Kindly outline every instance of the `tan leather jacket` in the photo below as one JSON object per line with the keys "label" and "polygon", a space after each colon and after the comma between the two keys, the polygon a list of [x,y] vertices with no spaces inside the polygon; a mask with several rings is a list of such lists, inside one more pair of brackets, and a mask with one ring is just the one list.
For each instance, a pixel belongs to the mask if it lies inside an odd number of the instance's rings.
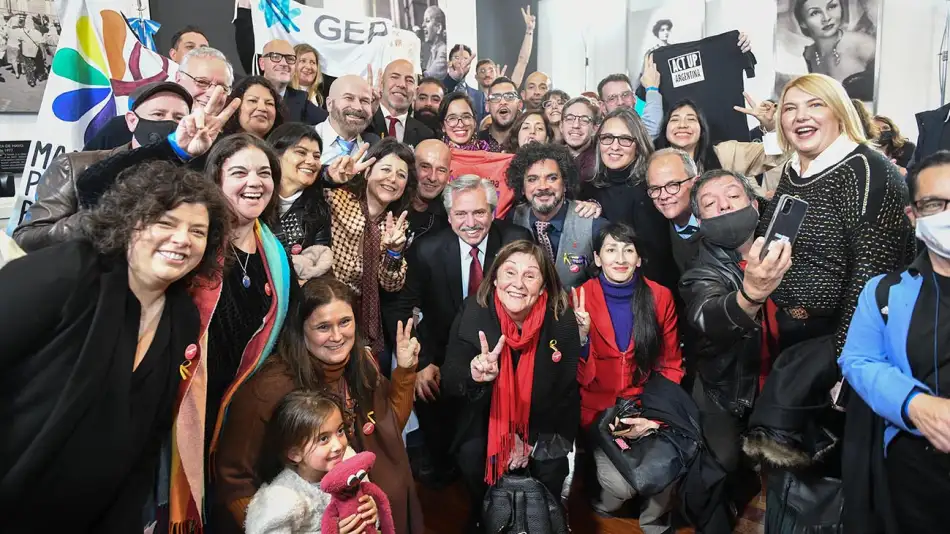
{"label": "tan leather jacket", "polygon": [[69,239],[79,234],[81,221],[76,190],[76,180],[88,167],[117,153],[129,150],[129,144],[110,150],[65,153],[56,157],[44,173],[37,188],[36,201],[32,204],[23,220],[13,233],[13,238],[25,252],[31,252]]}

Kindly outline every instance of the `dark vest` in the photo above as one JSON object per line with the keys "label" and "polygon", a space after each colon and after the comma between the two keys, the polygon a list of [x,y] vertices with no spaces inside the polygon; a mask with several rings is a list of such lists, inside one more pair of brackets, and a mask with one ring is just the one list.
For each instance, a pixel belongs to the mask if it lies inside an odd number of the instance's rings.
{"label": "dark vest", "polygon": [[[563,229],[557,246],[555,264],[563,288],[573,288],[578,286],[588,279],[586,267],[593,262],[593,219],[580,217],[574,212],[574,201],[569,201]],[[514,223],[527,229],[534,235],[534,230],[530,221],[530,205],[522,204],[515,208],[513,219]]]}

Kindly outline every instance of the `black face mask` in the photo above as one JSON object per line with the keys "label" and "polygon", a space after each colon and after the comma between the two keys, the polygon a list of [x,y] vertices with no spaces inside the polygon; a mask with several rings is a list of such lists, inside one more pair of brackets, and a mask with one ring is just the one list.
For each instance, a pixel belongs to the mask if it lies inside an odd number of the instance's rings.
{"label": "black face mask", "polygon": [[879,136],[878,141],[882,144],[890,144],[893,139],[893,131],[882,131]]}
{"label": "black face mask", "polygon": [[134,139],[142,146],[156,143],[163,140],[169,135],[177,129],[178,124],[173,120],[155,121],[139,117],[139,119],[133,134]]}
{"label": "black face mask", "polygon": [[701,221],[700,230],[704,238],[710,242],[726,249],[735,249],[742,245],[754,233],[759,221],[759,214],[752,204],[744,208]]}

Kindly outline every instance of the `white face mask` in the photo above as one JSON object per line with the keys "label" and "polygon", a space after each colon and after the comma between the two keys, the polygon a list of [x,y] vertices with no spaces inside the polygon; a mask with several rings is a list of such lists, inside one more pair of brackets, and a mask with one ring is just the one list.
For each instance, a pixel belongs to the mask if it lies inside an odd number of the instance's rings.
{"label": "white face mask", "polygon": [[917,218],[916,223],[916,237],[925,243],[928,249],[943,258],[950,259],[950,209],[940,213],[924,217]]}

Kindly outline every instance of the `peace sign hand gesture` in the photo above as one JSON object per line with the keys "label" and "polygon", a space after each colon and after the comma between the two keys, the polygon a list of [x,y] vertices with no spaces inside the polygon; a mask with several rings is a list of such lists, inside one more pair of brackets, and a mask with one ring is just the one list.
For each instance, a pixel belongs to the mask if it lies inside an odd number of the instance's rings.
{"label": "peace sign hand gesture", "polygon": [[397,325],[396,340],[396,357],[398,367],[406,369],[415,369],[418,363],[418,357],[420,350],[420,345],[417,338],[412,336],[413,319],[407,319],[404,329],[402,321],[398,321]]}
{"label": "peace sign hand gesture", "polygon": [[585,307],[585,290],[582,288],[571,288],[572,299],[572,303],[576,320],[578,327],[580,339],[582,343],[587,340],[590,328],[590,317]]}
{"label": "peace sign hand gesture", "polygon": [[472,378],[475,382],[482,383],[490,382],[496,379],[499,373],[498,359],[505,342],[505,336],[502,334],[493,350],[489,351],[488,342],[486,337],[483,331],[479,331],[479,336],[481,348],[481,352],[477,357],[473,359],[470,366]]}
{"label": "peace sign hand gesture", "polygon": [[530,33],[533,32],[536,26],[536,17],[531,14],[531,9],[529,4],[526,8],[521,9],[523,17],[525,22],[526,28],[526,32]]}
{"label": "peace sign hand gesture", "polygon": [[776,106],[768,101],[763,101],[758,103],[746,92],[742,93],[749,107],[734,106],[735,110],[754,117],[759,121],[765,131],[770,132],[775,130],[775,120]]}
{"label": "peace sign hand gesture", "polygon": [[235,98],[229,105],[225,106],[227,96],[222,86],[216,86],[211,95],[208,102],[204,107],[198,106],[188,115],[182,118],[176,130],[176,137],[178,146],[192,157],[196,157],[208,151],[214,141],[221,132],[225,124],[232,115],[241,105],[241,98]]}
{"label": "peace sign hand gesture", "polygon": [[396,222],[393,219],[392,211],[387,213],[385,225],[385,230],[381,238],[382,245],[388,250],[397,253],[401,253],[407,241],[406,234],[408,227],[408,222],[406,221],[407,211],[403,211]]}
{"label": "peace sign hand gesture", "polygon": [[365,154],[369,146],[369,143],[364,143],[360,147],[357,153],[353,156],[347,155],[343,155],[332,161],[327,170],[327,173],[333,183],[338,184],[344,184],[349,182],[352,178],[370,167],[377,161],[375,157],[360,163],[360,160]]}
{"label": "peace sign hand gesture", "polygon": [[372,92],[371,105],[372,115],[379,109],[382,93],[383,72],[378,72],[375,78],[372,64],[367,64],[367,78],[366,80],[370,87]]}

